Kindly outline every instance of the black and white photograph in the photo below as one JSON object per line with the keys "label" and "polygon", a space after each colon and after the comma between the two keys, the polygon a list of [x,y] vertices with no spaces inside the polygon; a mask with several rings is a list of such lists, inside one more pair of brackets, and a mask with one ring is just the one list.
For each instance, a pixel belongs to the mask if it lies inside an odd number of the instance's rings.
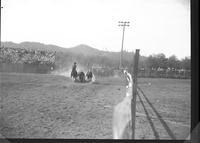
{"label": "black and white photograph", "polygon": [[190,140],[191,126],[191,6],[191,0],[1,0],[1,34],[0,57],[0,139],[8,139],[101,139],[111,139],[116,140],[120,139],[137,140]]}

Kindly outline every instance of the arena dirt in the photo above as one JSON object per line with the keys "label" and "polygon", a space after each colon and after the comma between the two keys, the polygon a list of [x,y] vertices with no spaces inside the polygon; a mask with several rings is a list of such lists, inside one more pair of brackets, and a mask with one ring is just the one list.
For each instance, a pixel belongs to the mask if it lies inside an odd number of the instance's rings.
{"label": "arena dirt", "polygon": [[[0,73],[1,98],[0,109],[1,109],[0,124],[0,132],[3,137],[8,138],[53,138],[76,139],[112,139],[112,115],[114,106],[122,100],[125,95],[125,82],[121,79],[116,77],[104,78],[97,78],[96,82],[92,83],[74,83],[69,78],[62,76],[39,74],[30,74]],[[189,109],[183,112],[181,109],[190,105],[189,99],[176,100],[177,104],[172,108],[170,102],[168,103],[164,96],[160,96],[157,98],[153,94],[157,86],[153,85],[157,82],[153,81],[151,85],[149,85],[149,80],[145,79],[145,80],[138,81],[146,94],[148,90],[153,89],[148,97],[165,121],[177,139],[185,139],[189,133],[190,115]],[[155,134],[140,101],[137,97],[136,129],[136,139],[155,139]],[[163,127],[156,115],[146,101],[144,97],[141,96],[153,123],[156,131],[159,135],[159,139],[171,139],[171,138]],[[167,90],[163,92],[171,92]],[[183,102],[185,106],[182,107]]]}

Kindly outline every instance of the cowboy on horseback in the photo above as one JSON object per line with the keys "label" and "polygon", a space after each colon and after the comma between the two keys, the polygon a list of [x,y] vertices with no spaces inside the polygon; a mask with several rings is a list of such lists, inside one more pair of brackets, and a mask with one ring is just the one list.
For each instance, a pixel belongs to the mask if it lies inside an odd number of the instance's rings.
{"label": "cowboy on horseback", "polygon": [[90,68],[86,74],[87,80],[91,80],[93,76],[92,71],[91,72]]}
{"label": "cowboy on horseback", "polygon": [[77,72],[76,68],[77,66],[75,61],[74,64],[72,68],[71,77],[72,77],[76,78],[77,76]]}

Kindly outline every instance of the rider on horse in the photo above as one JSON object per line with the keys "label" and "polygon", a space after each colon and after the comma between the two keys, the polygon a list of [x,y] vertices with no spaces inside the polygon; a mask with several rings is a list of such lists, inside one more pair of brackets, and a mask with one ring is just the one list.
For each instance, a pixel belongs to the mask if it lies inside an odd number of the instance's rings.
{"label": "rider on horse", "polygon": [[76,78],[77,76],[77,72],[76,68],[77,66],[75,61],[74,64],[72,68],[71,77],[72,77]]}
{"label": "rider on horse", "polygon": [[86,72],[86,76],[88,80],[92,79],[93,75],[91,70],[89,69],[87,73]]}

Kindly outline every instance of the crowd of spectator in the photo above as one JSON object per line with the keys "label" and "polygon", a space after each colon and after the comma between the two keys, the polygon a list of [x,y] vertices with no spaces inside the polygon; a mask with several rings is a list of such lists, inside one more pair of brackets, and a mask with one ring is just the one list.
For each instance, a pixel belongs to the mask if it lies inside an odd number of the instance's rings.
{"label": "crowd of spectator", "polygon": [[56,53],[54,52],[36,50],[28,49],[15,48],[5,47],[0,47],[0,63],[5,63],[22,64],[41,64],[54,65],[55,63],[55,57]]}

